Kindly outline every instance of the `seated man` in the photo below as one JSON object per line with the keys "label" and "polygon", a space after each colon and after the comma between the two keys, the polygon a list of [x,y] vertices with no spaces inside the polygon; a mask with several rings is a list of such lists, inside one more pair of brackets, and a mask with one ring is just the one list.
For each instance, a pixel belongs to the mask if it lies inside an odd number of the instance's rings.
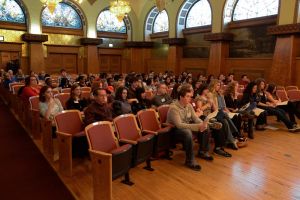
{"label": "seated man", "polygon": [[112,109],[108,106],[107,102],[108,102],[107,98],[107,94],[106,90],[102,88],[99,88],[93,91],[93,93],[94,101],[86,108],[84,112],[85,116],[85,125],[88,125],[95,122],[102,121],[112,121]]}
{"label": "seated man", "polygon": [[172,133],[176,140],[181,140],[185,149],[186,153],[186,158],[185,165],[193,170],[198,171],[201,169],[200,165],[196,162],[193,150],[193,140],[192,133],[197,131],[199,142],[199,147],[198,156],[207,160],[213,160],[213,157],[208,154],[209,146],[209,135],[207,129],[208,125],[208,121],[203,121],[197,117],[193,108],[190,103],[193,95],[193,91],[191,85],[187,84],[182,85],[178,92],[178,99],[176,102],[172,103],[169,109],[167,116],[167,122],[175,126],[174,130]]}
{"label": "seated man", "polygon": [[166,84],[158,84],[157,89],[157,93],[152,99],[152,104],[157,107],[159,107],[159,106],[172,103],[172,99],[167,93],[167,88]]}

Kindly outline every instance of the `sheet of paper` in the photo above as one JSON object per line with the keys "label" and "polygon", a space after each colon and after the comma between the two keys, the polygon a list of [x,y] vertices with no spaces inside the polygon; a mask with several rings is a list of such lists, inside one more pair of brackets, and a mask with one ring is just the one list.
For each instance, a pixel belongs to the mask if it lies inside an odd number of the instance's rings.
{"label": "sheet of paper", "polygon": [[243,107],[242,107],[238,110],[240,111],[245,111],[250,105],[250,103],[245,104]]}
{"label": "sheet of paper", "polygon": [[217,110],[211,113],[207,116],[207,119],[209,119],[213,118],[217,116],[218,111]]}
{"label": "sheet of paper", "polygon": [[259,108],[255,108],[254,110],[253,108],[253,111],[255,115],[255,116],[259,116],[263,111],[264,113],[264,110]]}
{"label": "sheet of paper", "polygon": [[288,101],[282,101],[284,102],[279,102],[276,104],[277,106],[282,105],[287,105],[288,103]]}

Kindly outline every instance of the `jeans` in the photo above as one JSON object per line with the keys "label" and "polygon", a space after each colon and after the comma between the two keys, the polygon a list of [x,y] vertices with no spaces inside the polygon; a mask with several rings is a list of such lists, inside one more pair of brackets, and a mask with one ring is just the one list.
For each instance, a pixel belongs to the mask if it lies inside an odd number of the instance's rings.
{"label": "jeans", "polygon": [[289,129],[293,128],[294,123],[289,120],[286,115],[284,110],[280,109],[281,108],[276,108],[264,106],[261,106],[259,107],[267,111],[268,114],[277,116],[277,118],[285,124],[285,126]]}
{"label": "jeans", "polygon": [[[173,135],[176,141],[181,141],[185,149],[186,155],[186,163],[189,164],[193,163],[195,159],[195,156],[193,150],[193,132],[189,129],[180,129],[174,128],[173,132],[172,130],[172,135]],[[203,133],[197,132],[197,136],[199,141],[199,148],[198,153],[201,151],[208,151],[209,149],[209,135],[208,131],[206,131]]]}

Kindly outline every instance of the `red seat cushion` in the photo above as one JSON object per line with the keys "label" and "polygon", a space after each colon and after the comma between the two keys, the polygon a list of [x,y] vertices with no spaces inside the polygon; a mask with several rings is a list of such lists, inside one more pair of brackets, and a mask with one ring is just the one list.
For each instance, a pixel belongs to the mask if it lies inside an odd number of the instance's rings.
{"label": "red seat cushion", "polygon": [[117,155],[122,153],[125,152],[131,148],[131,145],[130,144],[126,144],[124,145],[119,147],[111,151],[110,153],[114,155]]}
{"label": "red seat cushion", "polygon": [[140,142],[144,142],[150,140],[155,136],[150,134],[149,134],[144,136],[143,136],[138,139],[137,141]]}

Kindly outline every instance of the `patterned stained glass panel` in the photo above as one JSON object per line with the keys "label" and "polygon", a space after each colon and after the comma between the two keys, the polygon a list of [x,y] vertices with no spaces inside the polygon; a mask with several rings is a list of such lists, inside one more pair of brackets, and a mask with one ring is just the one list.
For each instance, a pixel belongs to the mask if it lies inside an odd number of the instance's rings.
{"label": "patterned stained glass panel", "polygon": [[236,5],[233,15],[233,21],[255,18],[260,17],[274,15],[278,14],[279,0],[239,0]]}
{"label": "patterned stained glass panel", "polygon": [[127,30],[124,21],[125,20],[119,21],[115,15],[108,10],[105,10],[100,13],[97,20],[97,31],[113,32],[122,33],[126,33]]}
{"label": "patterned stained glass panel", "polygon": [[0,21],[3,21],[17,23],[26,23],[26,21],[24,13],[22,9],[18,3],[14,0],[0,0]]}
{"label": "patterned stained glass panel", "polygon": [[65,3],[59,3],[56,7],[52,15],[51,13],[47,7],[43,10],[42,15],[42,22],[43,26],[56,27],[66,28],[75,29],[82,29],[82,23],[81,19],[79,15],[75,9],[69,5]]}
{"label": "patterned stained glass panel", "polygon": [[186,20],[186,28],[202,26],[210,25],[211,23],[211,9],[209,4],[207,0],[201,0],[194,4],[193,6],[190,10]]}
{"label": "patterned stained glass panel", "polygon": [[167,12],[164,10],[158,14],[155,20],[153,29],[153,33],[162,32],[168,31],[169,29],[169,24]]}

